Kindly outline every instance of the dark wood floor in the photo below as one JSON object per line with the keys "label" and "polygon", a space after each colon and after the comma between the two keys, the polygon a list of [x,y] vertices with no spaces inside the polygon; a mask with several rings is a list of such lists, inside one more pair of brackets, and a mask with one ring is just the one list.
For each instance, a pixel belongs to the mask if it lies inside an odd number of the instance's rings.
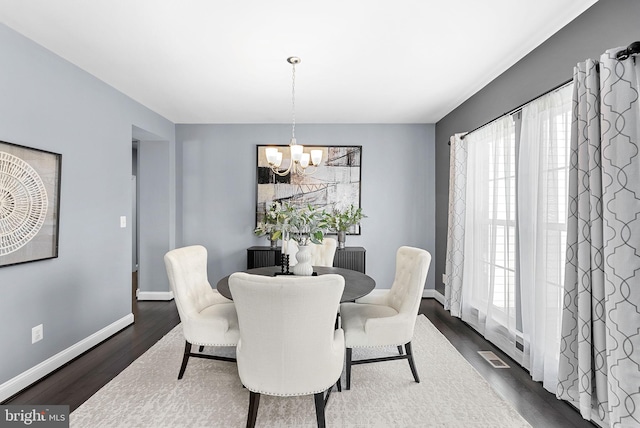
{"label": "dark wood floor", "polygon": [[[434,299],[423,299],[420,308],[420,313],[425,314],[428,318],[443,334],[476,370],[486,379],[497,393],[512,404],[517,411],[534,427],[587,427],[592,428],[597,425],[583,419],[578,412],[569,404],[558,399],[543,388],[541,383],[532,381],[529,373],[496,347],[487,341],[472,328],[458,318],[453,317]],[[480,350],[492,351],[511,367],[508,369],[495,369],[478,354]]]}
{"label": "dark wood floor", "polygon": [[[174,301],[168,302],[137,302],[135,324],[128,327],[2,404],[28,404],[69,405],[71,412],[75,409],[136,359],[180,322]],[[434,299],[423,299],[420,309],[470,363],[492,386],[503,398],[512,403],[519,413],[534,427],[591,427],[595,426],[582,419],[577,411],[542,388],[541,384],[531,380],[528,373],[460,320],[453,317]],[[494,352],[510,365],[511,369],[494,369],[476,353],[480,350],[490,350]]]}
{"label": "dark wood floor", "polygon": [[70,411],[74,410],[140,356],[180,322],[174,301],[166,302],[149,301],[137,303],[135,323],[68,363],[45,378],[1,404],[29,404],[70,405]]}

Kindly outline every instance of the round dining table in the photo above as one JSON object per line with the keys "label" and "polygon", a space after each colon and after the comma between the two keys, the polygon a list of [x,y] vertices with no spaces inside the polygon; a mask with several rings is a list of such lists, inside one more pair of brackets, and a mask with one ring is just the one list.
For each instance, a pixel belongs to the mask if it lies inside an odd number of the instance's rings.
{"label": "round dining table", "polygon": [[[376,284],[374,279],[361,272],[348,269],[333,267],[314,266],[313,269],[317,275],[332,274],[340,274],[345,280],[345,287],[341,298],[341,302],[351,302],[369,293],[374,289]],[[266,276],[272,276],[281,271],[281,266],[270,266],[251,269],[246,270],[247,273]],[[217,281],[217,289],[220,294],[229,299],[233,299],[232,298],[228,283],[229,275]]]}

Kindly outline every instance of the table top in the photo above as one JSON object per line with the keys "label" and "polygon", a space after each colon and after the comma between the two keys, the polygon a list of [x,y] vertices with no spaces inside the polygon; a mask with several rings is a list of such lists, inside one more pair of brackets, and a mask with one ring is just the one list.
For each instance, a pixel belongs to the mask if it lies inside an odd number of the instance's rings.
{"label": "table top", "polygon": [[[375,287],[375,280],[364,273],[348,269],[333,267],[314,266],[313,269],[318,275],[331,274],[338,274],[344,277],[345,281],[345,287],[341,298],[341,302],[350,302],[371,292]],[[247,273],[266,276],[272,276],[281,270],[280,266],[272,266],[245,270]],[[224,296],[230,299],[232,298],[229,288],[228,280],[230,276],[226,276],[217,282],[217,290]]]}

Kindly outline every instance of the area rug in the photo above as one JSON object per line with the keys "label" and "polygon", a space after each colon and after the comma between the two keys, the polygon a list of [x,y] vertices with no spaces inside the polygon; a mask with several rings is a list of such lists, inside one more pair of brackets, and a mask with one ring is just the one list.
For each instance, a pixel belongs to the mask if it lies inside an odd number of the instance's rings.
{"label": "area rug", "polygon": [[[332,393],[326,409],[327,427],[492,427],[530,427],[528,423],[504,400],[492,388],[431,323],[424,315],[418,315],[413,343],[414,355],[421,383],[415,383],[406,360],[393,361],[355,366],[352,370],[352,390]],[[70,415],[70,426],[76,428],[115,427],[119,428],[140,427],[166,428],[183,427],[245,427],[250,392],[242,387],[234,363],[193,358],[189,361],[183,380],[176,380],[185,343],[180,324]],[[283,398],[266,396],[261,397],[256,427],[316,427],[313,396]],[[398,354],[394,347],[374,353],[354,349],[354,359]]]}

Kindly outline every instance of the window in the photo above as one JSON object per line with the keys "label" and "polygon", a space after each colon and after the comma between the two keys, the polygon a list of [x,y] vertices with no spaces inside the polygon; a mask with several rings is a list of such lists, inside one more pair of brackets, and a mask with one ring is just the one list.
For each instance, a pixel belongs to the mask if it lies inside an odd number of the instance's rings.
{"label": "window", "polygon": [[[524,366],[530,368],[534,360],[551,361],[549,368],[557,358],[560,330],[561,303],[563,290],[566,236],[568,170],[571,120],[571,86],[566,86],[523,107],[521,114],[503,117],[468,135],[465,139],[467,150],[466,203],[462,318]],[[544,385],[550,389],[556,385]]]}

